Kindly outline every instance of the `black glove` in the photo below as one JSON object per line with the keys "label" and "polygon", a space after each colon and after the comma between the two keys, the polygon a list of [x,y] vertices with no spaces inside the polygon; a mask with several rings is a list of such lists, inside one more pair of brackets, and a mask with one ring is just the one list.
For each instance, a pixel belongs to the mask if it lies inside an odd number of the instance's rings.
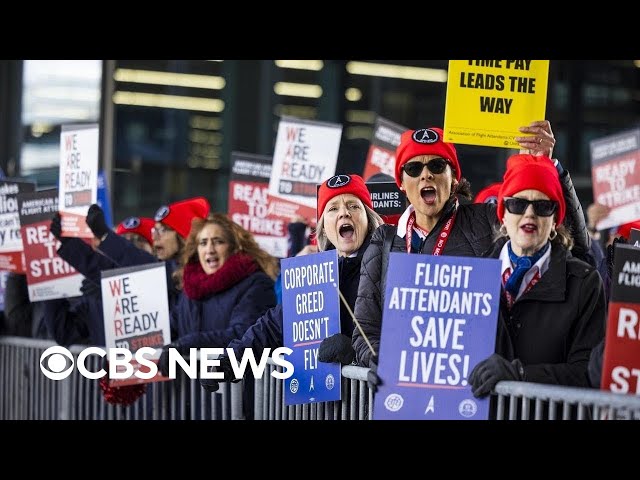
{"label": "black glove", "polygon": [[103,210],[96,204],[92,204],[89,209],[86,218],[86,222],[91,230],[95,237],[102,239],[105,234],[109,232],[109,229],[106,223]]}
{"label": "black glove", "polygon": [[97,284],[90,280],[85,277],[82,281],[80,291],[84,296],[101,295],[101,287]]}
{"label": "black glove", "polygon": [[343,334],[335,334],[321,341],[318,352],[318,361],[326,363],[332,363],[339,362],[344,365],[348,365],[352,363],[355,357],[355,351],[352,346],[351,338]]}
{"label": "black glove", "polygon": [[613,269],[614,261],[615,248],[616,244],[627,244],[628,242],[622,237],[616,237],[611,244],[607,246],[606,260],[607,264],[607,268],[610,278],[612,277],[612,273]]}
{"label": "black glove", "polygon": [[591,387],[599,390],[601,382],[602,374],[603,358],[604,348],[604,339],[599,344],[594,347],[591,352],[588,364],[588,374]]}
{"label": "black glove", "polygon": [[517,359],[510,362],[501,356],[494,353],[488,358],[477,364],[470,374],[469,382],[472,387],[472,392],[475,397],[482,398],[488,395],[499,381],[507,380],[512,381],[523,381],[524,371],[521,361]]}
{"label": "black glove", "polygon": [[63,243],[68,240],[68,237],[63,237],[61,229],[61,217],[59,213],[60,212],[56,212],[51,221],[50,226],[50,231],[59,242]]}
{"label": "black glove", "polygon": [[158,361],[158,369],[161,374],[166,377],[169,377],[169,348],[175,348],[179,349],[177,344],[169,344],[164,346],[163,347],[162,352],[160,357]]}
{"label": "black glove", "polygon": [[220,362],[220,366],[210,366],[207,371],[210,372],[223,372],[224,376],[222,380],[216,379],[208,379],[200,378],[200,383],[203,389],[209,393],[215,393],[219,388],[219,382],[228,382],[230,381],[234,383],[239,382],[242,378],[236,378],[231,365],[230,358],[224,355],[217,358]]}
{"label": "black glove", "polygon": [[370,361],[370,369],[367,375],[367,381],[369,388],[373,393],[377,393],[377,387],[383,383],[381,378],[377,374],[377,367],[378,369],[377,361],[373,357]]}

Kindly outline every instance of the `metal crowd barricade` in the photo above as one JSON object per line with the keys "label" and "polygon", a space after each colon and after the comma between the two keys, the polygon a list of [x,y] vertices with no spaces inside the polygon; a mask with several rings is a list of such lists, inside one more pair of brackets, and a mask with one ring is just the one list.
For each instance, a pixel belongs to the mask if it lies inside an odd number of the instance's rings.
{"label": "metal crowd barricade", "polygon": [[258,420],[364,420],[372,418],[373,401],[372,394],[367,383],[367,373],[369,369],[350,365],[342,367],[342,401],[324,402],[286,406],[284,398],[283,380],[278,380],[270,374],[275,370],[283,372],[282,367],[276,366],[270,358],[264,373],[261,379],[255,379],[255,410],[254,417]]}
{"label": "metal crowd barricade", "polygon": [[[128,420],[132,419],[153,420],[208,420],[215,419],[230,420],[246,418],[243,409],[243,383],[221,383],[218,391],[212,394],[206,393],[201,387],[197,379],[191,379],[178,368],[179,374],[175,380],[148,384],[144,395],[131,405],[127,406],[110,404],[105,401],[98,380],[84,378],[75,367],[69,377],[58,381],[47,378],[40,370],[40,359],[43,352],[56,344],[51,341],[17,337],[0,337],[0,419],[89,420],[105,419]],[[102,358],[91,354],[86,360],[86,366],[89,371],[98,371],[101,367]],[[75,360],[86,345],[76,345],[69,348]]]}
{"label": "metal crowd barricade", "polygon": [[[97,380],[85,379],[75,367],[70,376],[60,381],[50,380],[40,371],[40,359],[43,352],[56,343],[50,341],[16,337],[0,337],[0,419],[61,419],[80,420],[111,419],[174,420],[244,419],[243,394],[244,383],[221,383],[218,392],[210,395],[201,388],[197,379],[192,380],[182,373],[173,381],[148,384],[146,393],[130,406],[112,405],[105,401]],[[496,387],[493,400],[497,419],[528,420],[533,419],[556,420],[574,420],[640,419],[640,396],[621,394],[590,389],[517,382],[499,382]],[[372,419],[373,398],[366,381],[368,369],[354,366],[342,366],[342,401],[284,406],[283,381],[270,376],[274,369],[283,370],[270,360],[263,377],[254,381],[254,419],[315,420],[325,419],[348,420]],[[91,354],[87,359],[87,370],[96,371],[101,368],[101,358]],[[69,348],[76,361],[80,352],[88,346],[77,345]]]}
{"label": "metal crowd barricade", "polygon": [[495,388],[497,399],[496,419],[524,420],[640,420],[640,396],[615,393],[592,389],[509,381],[498,383]]}
{"label": "metal crowd barricade", "polygon": [[[494,396],[496,419],[527,420],[539,419],[544,420],[636,420],[640,419],[640,396],[621,394],[592,389],[518,382],[500,382],[495,386]],[[358,420],[371,419],[373,406],[372,393],[369,389],[366,381],[368,368],[349,366],[342,367],[342,401],[285,406],[283,386],[284,382],[271,376],[273,370],[284,371],[269,359],[263,378],[255,381],[255,418],[263,420],[312,420],[317,419]]]}

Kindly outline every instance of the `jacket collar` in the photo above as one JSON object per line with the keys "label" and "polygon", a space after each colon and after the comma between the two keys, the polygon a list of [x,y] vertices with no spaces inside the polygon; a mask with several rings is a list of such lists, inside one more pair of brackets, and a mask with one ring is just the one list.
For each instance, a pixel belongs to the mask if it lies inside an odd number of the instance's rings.
{"label": "jacket collar", "polygon": [[[447,201],[443,207],[442,211],[443,213],[437,223],[428,235],[431,236],[431,232],[435,231],[439,231],[439,227],[451,216],[456,207],[456,197],[454,196]],[[403,213],[398,221],[397,228],[397,237],[404,238],[406,234],[408,221],[410,216],[415,210],[415,209],[411,203]]]}
{"label": "jacket collar", "polygon": [[[516,302],[517,304],[523,301],[561,302],[565,300],[566,292],[566,282],[567,260],[572,255],[565,248],[555,243],[552,249],[547,271],[541,276],[539,281],[534,285],[532,289],[522,295]],[[508,238],[504,237],[497,240],[489,256],[492,258],[498,258],[501,250],[508,240]]]}

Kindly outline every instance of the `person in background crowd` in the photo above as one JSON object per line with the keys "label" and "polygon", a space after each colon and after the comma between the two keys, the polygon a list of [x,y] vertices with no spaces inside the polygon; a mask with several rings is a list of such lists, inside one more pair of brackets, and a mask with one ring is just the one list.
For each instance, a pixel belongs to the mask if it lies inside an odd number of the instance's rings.
{"label": "person in background crowd", "polygon": [[[396,181],[393,176],[380,172],[369,177],[366,181],[367,184],[372,183],[386,183],[388,182],[392,183]],[[390,225],[397,225],[401,214],[397,213],[398,214],[380,215],[384,223]],[[403,204],[403,208],[406,208],[406,200],[404,206]]]}
{"label": "person in background crowd", "polygon": [[[377,352],[379,348],[382,319],[382,306],[390,251],[427,254],[483,257],[493,248],[495,232],[499,225],[494,204],[460,204],[457,197],[471,198],[470,183],[463,177],[455,146],[443,141],[443,131],[437,127],[406,131],[401,137],[401,142],[396,151],[396,183],[406,193],[410,204],[401,217],[397,227],[383,226],[375,232],[362,262],[361,277],[355,308],[355,315],[376,353],[372,353],[358,328],[353,333],[353,343],[358,364],[370,367],[369,377],[371,388],[381,383],[377,373]],[[563,190],[572,230],[579,245],[578,251],[585,256],[591,246],[580,204],[568,173],[557,160],[552,163],[561,175]],[[537,155],[551,156],[555,142],[549,121],[534,121],[528,126],[519,128],[521,132],[531,136],[515,137],[521,148]]]}
{"label": "person in background crowd", "polygon": [[[313,230],[310,226],[310,221],[297,214],[288,225],[288,257],[292,257],[317,252],[317,247]],[[274,285],[278,305],[282,300],[282,280],[279,274]]]}
{"label": "person in background crowd", "polygon": [[184,353],[188,353],[190,348],[225,347],[233,340],[241,337],[252,324],[267,310],[276,305],[274,282],[279,270],[277,260],[259,247],[252,234],[222,214],[215,213],[204,219],[195,219],[182,255],[181,265],[175,274],[181,293],[171,315],[172,343],[164,347],[158,366],[163,375],[168,376],[169,348],[175,348]]}
{"label": "person in background crowd", "polygon": [[288,232],[288,257],[295,257],[303,248],[309,244],[310,236],[311,233],[309,225],[309,220],[297,214],[287,226]]}
{"label": "person in background crowd", "polygon": [[[30,302],[29,297],[27,279],[25,274],[14,272],[8,272],[7,275],[4,293],[4,313],[5,321],[3,335],[8,335],[44,339],[54,339],[53,335],[50,333],[44,318],[44,302]],[[71,299],[72,304],[76,302],[76,299]]]}
{"label": "person in background crowd", "polygon": [[[318,192],[318,210],[321,214],[317,226],[317,234],[318,250],[324,251],[336,248],[339,256],[339,287],[350,308],[353,309],[360,279],[360,264],[373,232],[382,222],[380,216],[374,211],[370,196],[363,179],[357,174],[343,175],[332,177],[323,182]],[[233,349],[240,359],[245,348],[251,348],[257,354],[265,348],[276,348],[283,345],[283,314],[282,305],[278,304],[275,308],[270,309],[249,329],[241,339],[232,341],[228,346]],[[354,353],[351,343],[351,335],[354,325],[346,306],[341,301],[340,308],[340,318],[341,332],[323,340],[319,348],[318,359],[323,362],[349,364],[353,361]],[[234,379],[228,358],[221,358],[220,371],[225,372],[225,381]],[[201,385],[208,391],[218,391],[219,381],[211,379],[201,379]]]}
{"label": "person in background crowd", "polygon": [[491,184],[479,191],[475,197],[472,203],[486,203],[497,204],[497,199],[501,183],[502,182],[497,182],[492,184]]}
{"label": "person in background crowd", "polygon": [[[81,290],[82,296],[72,301],[65,299],[48,300],[44,302],[45,320],[57,343],[64,345],[79,343],[87,343],[101,346],[105,345],[104,323],[100,285],[101,279],[101,271],[126,266],[117,263],[110,258],[98,252],[80,238],[62,236],[60,213],[56,213],[53,217],[50,226],[50,232],[60,243],[57,254],[84,276]],[[130,217],[117,226],[118,235],[126,235],[133,239],[147,251],[151,249],[151,231],[153,220],[142,217]],[[100,245],[99,236],[95,244]]]}
{"label": "person in background crowd", "polygon": [[195,197],[163,206],[158,209],[154,218],[155,223],[151,230],[151,234],[155,256],[146,251],[141,249],[123,237],[114,233],[107,227],[102,209],[96,205],[92,205],[87,216],[87,223],[96,237],[100,239],[99,248],[101,252],[120,266],[130,266],[141,265],[158,261],[165,261],[167,274],[167,283],[169,299],[169,307],[172,308],[176,301],[179,293],[173,281],[174,273],[178,266],[178,262],[184,247],[184,242],[190,232],[192,220],[197,218],[202,219],[209,215],[210,205],[204,197]]}
{"label": "person in background crowd", "polygon": [[630,239],[631,234],[631,230],[634,229],[640,230],[640,219],[633,221],[619,226],[616,232],[616,237],[623,237],[626,241],[628,243]]}
{"label": "person in background crowd", "polygon": [[[97,251],[101,243],[100,239],[110,230],[104,222],[104,234],[101,228],[96,229],[100,235],[94,237],[91,245],[76,237],[63,237],[61,227],[61,217],[58,212],[53,216],[50,226],[50,231],[61,244],[56,253],[98,288],[101,277],[100,271],[126,266]],[[151,253],[153,248],[152,229],[155,223],[152,219],[144,217],[129,217],[116,226],[116,234],[129,241],[138,249],[144,252]],[[96,205],[89,208],[91,216],[87,215],[87,222],[95,227],[96,217],[100,217],[104,221],[104,216],[100,208]]]}
{"label": "person in background crowd", "polygon": [[510,157],[498,197],[497,213],[501,226],[496,244],[489,257],[501,259],[502,289],[496,346],[496,353],[475,365],[469,377],[472,393],[478,397],[488,396],[499,381],[509,380],[582,387],[588,386],[587,365],[591,349],[604,337],[605,319],[605,297],[601,277],[592,266],[572,256],[570,251],[572,240],[563,225],[567,208],[557,170],[548,157],[519,154]]}
{"label": "person in background crowd", "polygon": [[[611,293],[610,279],[612,275],[615,258],[615,250],[617,244],[626,244],[630,242],[631,229],[636,229],[640,230],[640,220],[621,225],[617,228],[616,233],[611,243],[607,246],[607,251],[605,263],[608,274],[605,284],[607,303]],[[592,350],[589,360],[588,370],[590,386],[594,388],[600,388],[602,371],[605,338]]]}
{"label": "person in background crowd", "polygon": [[[209,202],[203,197],[195,197],[163,206],[158,209],[154,217],[155,224],[152,230],[153,247],[158,260],[167,261],[173,272],[177,261],[181,256],[185,240],[188,236],[191,228],[191,223],[194,218],[206,218],[210,211]],[[143,252],[117,235],[109,235],[109,230],[104,219],[104,215],[97,205],[92,205],[86,221],[96,237],[101,238],[100,250],[110,258],[122,265],[137,265],[156,261],[148,252]]]}
{"label": "person in background crowd", "polygon": [[[41,302],[45,309],[44,318],[57,343],[62,345],[83,344],[106,346],[102,299],[100,285],[102,271],[117,268],[123,266],[95,250],[109,231],[101,209],[97,205],[90,207],[86,221],[90,227],[101,220],[104,224],[104,231],[98,231],[100,237],[94,237],[91,247],[79,238],[62,236],[60,213],[55,213],[50,225],[50,232],[60,243],[57,254],[84,276],[81,289],[82,296],[71,299],[58,299]],[[128,217],[116,227],[117,234],[130,241],[143,251],[151,252],[152,241],[151,230],[154,223],[152,219],[143,217]],[[128,405],[136,401],[146,390],[146,385],[135,385],[117,388],[110,387],[107,378],[103,377],[99,383],[105,400],[110,403]]]}
{"label": "person in background crowd", "polygon": [[116,234],[119,235],[132,243],[138,248],[151,254],[153,254],[153,247],[154,243],[153,238],[153,229],[155,225],[153,219],[145,217],[129,217],[116,226]]}
{"label": "person in background crowd", "polygon": [[600,221],[608,216],[610,212],[610,208],[605,205],[597,203],[593,203],[588,206],[586,211],[588,224],[588,229],[591,236],[593,240],[600,241],[601,237],[600,231],[596,228]]}

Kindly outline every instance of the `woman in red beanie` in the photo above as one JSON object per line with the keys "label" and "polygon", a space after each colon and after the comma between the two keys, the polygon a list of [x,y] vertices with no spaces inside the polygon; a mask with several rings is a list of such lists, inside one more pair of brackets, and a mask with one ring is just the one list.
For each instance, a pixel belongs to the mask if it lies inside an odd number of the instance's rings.
{"label": "woman in red beanie", "polygon": [[474,198],[473,203],[492,203],[497,204],[497,199],[498,193],[502,182],[497,182],[492,184],[491,184],[479,191]]}
{"label": "woman in red beanie", "polygon": [[[401,217],[397,227],[383,226],[375,232],[364,258],[355,315],[376,352],[379,346],[382,317],[382,297],[385,290],[386,272],[390,251],[396,252],[477,257],[485,256],[493,246],[495,233],[499,228],[495,203],[460,204],[458,197],[470,198],[470,184],[463,178],[455,146],[443,141],[442,130],[437,127],[404,132],[396,152],[396,184],[406,192],[410,204]],[[590,241],[579,201],[567,172],[557,163],[555,168],[559,170],[565,201],[570,205],[568,218],[580,255],[586,255],[589,250]],[[551,156],[555,141],[549,121],[536,121],[519,130],[531,136],[515,137],[522,149],[536,155]],[[377,369],[377,361],[360,332],[356,330],[353,335],[353,342],[359,364]],[[372,298],[381,299],[373,303]],[[547,160],[553,168],[552,160]]]}
{"label": "woman in red beanie", "polygon": [[[320,186],[318,193],[318,211],[320,215],[316,230],[318,249],[324,251],[335,248],[339,256],[339,287],[352,311],[354,306],[359,284],[361,260],[374,230],[383,223],[381,217],[374,211],[370,195],[363,179],[358,175],[349,175],[343,174],[331,177]],[[241,339],[231,342],[228,346],[240,357],[245,348],[252,348],[256,354],[266,348],[275,348],[283,345],[283,314],[282,305],[278,304],[275,308],[270,309],[249,329]],[[324,339],[318,348],[318,360],[324,362],[337,362],[348,364],[352,362],[355,354],[351,344],[351,335],[353,328],[353,322],[346,306],[341,301],[340,309],[341,333]],[[201,384],[208,391],[218,390],[218,382],[214,380],[202,379]],[[221,363],[221,369],[230,373],[230,365],[225,358]]]}
{"label": "woman in red beanie", "polygon": [[548,158],[529,155],[514,155],[508,159],[504,180],[499,192],[497,214],[501,224],[499,236],[490,256],[502,260],[502,294],[495,354],[478,364],[471,372],[469,379],[474,396],[481,397],[488,395],[500,380],[520,381],[581,387],[588,387],[587,367],[591,350],[604,337],[605,317],[605,297],[602,280],[597,270],[587,263],[572,256],[570,250],[573,242],[563,225],[566,208],[558,173]]}

